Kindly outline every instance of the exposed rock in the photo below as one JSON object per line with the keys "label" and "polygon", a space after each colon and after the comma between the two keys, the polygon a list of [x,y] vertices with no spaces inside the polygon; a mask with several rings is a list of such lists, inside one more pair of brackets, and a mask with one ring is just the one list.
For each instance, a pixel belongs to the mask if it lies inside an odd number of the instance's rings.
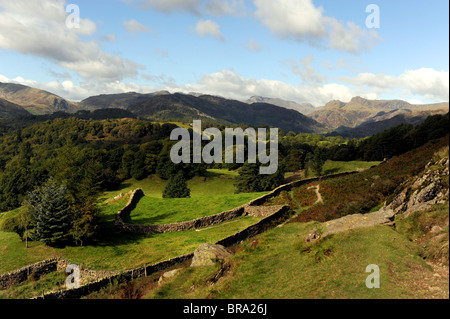
{"label": "exposed rock", "polygon": [[172,278],[179,272],[179,269],[175,269],[164,273],[159,279],[158,282],[158,286],[162,284],[165,280]]}
{"label": "exposed rock", "polygon": [[[444,181],[446,176],[448,180],[449,168],[448,170],[449,159],[445,158],[438,161],[432,161],[427,164],[423,173],[421,176],[417,176],[405,182],[405,188],[388,204],[383,206],[379,211],[365,214],[354,214],[322,223],[323,231],[322,237],[332,234],[346,231],[353,228],[368,227],[378,225],[392,225],[397,214],[403,214],[407,217],[414,212],[428,209],[436,204],[448,202],[449,194],[449,190]],[[309,233],[305,241],[315,241],[317,236],[314,231]],[[438,233],[440,229],[433,229]],[[376,176],[371,177],[376,180]]]}
{"label": "exposed rock", "polygon": [[205,243],[198,246],[194,252],[194,256],[192,260],[191,266],[194,267],[199,266],[214,265],[218,261],[224,261],[232,255],[230,251],[228,251],[223,245]]}
{"label": "exposed rock", "polygon": [[313,242],[319,239],[320,238],[320,234],[318,233],[316,229],[314,229],[310,231],[307,236],[305,240],[305,242]]}

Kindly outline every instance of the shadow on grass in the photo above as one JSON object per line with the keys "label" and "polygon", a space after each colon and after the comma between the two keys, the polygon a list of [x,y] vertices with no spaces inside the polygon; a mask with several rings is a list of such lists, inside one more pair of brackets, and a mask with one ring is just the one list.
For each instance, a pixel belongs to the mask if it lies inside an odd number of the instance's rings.
{"label": "shadow on grass", "polygon": [[324,175],[328,175],[337,174],[339,172],[339,168],[330,168],[332,169],[328,169],[324,171]]}
{"label": "shadow on grass", "polygon": [[150,234],[134,234],[123,232],[116,228],[115,223],[115,215],[110,214],[101,216],[99,221],[97,233],[94,239],[89,244],[89,246],[98,247],[113,247],[127,244],[131,243],[135,243],[142,239],[154,236]]}
{"label": "shadow on grass", "polygon": [[131,218],[131,216],[128,216],[124,221],[128,223],[137,224],[142,224],[140,225],[147,224],[161,224],[161,221],[163,221],[170,217],[174,216],[178,214],[177,212],[169,212],[160,214],[151,217],[139,218]]}
{"label": "shadow on grass", "polygon": [[[150,237],[153,235],[145,234],[136,234],[126,233],[116,228],[115,224],[116,214],[110,214],[104,213],[99,216],[98,223],[98,228],[96,236],[93,240],[89,245],[92,246],[99,246],[104,247],[121,245],[135,242],[141,239]],[[130,206],[130,211],[132,212],[143,196],[139,196],[138,200]],[[130,222],[131,216],[127,215],[123,218],[125,222]]]}
{"label": "shadow on grass", "polygon": [[234,178],[233,176],[228,174],[224,172],[220,172],[206,171],[203,175],[203,177],[210,178],[219,178],[228,179],[232,179]]}

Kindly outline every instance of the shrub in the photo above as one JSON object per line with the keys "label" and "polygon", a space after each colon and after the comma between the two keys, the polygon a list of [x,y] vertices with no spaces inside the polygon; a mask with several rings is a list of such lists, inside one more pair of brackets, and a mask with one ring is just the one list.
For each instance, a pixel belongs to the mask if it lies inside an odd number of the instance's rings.
{"label": "shrub", "polygon": [[190,190],[187,185],[187,183],[184,177],[182,172],[180,171],[174,176],[170,178],[163,192],[163,198],[183,198],[190,197]]}

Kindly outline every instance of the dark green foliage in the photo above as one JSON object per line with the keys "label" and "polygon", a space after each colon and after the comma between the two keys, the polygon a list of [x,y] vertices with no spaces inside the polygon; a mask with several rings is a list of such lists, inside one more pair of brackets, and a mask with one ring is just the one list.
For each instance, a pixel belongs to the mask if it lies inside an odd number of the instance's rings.
{"label": "dark green foliage", "polygon": [[144,152],[140,151],[134,154],[134,161],[132,165],[130,170],[131,176],[137,180],[141,180],[148,176],[148,174],[145,161],[146,161],[146,155]]}
{"label": "dark green foliage", "polygon": [[316,148],[316,149],[314,152],[314,154],[310,162],[310,166],[317,176],[321,176],[323,172],[322,172],[325,161],[324,159],[321,151],[320,148]]}
{"label": "dark green foliage", "polygon": [[79,205],[74,205],[72,208],[72,218],[73,220],[69,234],[76,244],[83,246],[84,243],[94,238],[98,227],[97,224],[97,217],[99,213],[99,208],[96,206],[94,201],[89,201]]}
{"label": "dark green foliage", "polygon": [[29,235],[25,233],[34,226],[34,222],[33,217],[28,209],[21,209],[16,216],[3,219],[0,223],[0,230],[7,232],[14,232],[18,234],[20,238],[24,238],[24,235]]}
{"label": "dark green foliage", "polygon": [[303,169],[305,164],[305,151],[294,148],[290,150],[286,159],[286,170],[292,172],[294,172]]}
{"label": "dark green foliage", "polygon": [[245,163],[239,171],[239,176],[236,177],[236,181],[235,185],[236,189],[236,193],[253,192],[259,192],[262,188],[260,183],[259,172],[259,167],[257,164],[253,164]]}
{"label": "dark green foliage", "polygon": [[445,115],[436,115],[428,117],[422,124],[416,127],[403,124],[384,131],[361,141],[358,147],[357,157],[363,160],[372,161],[381,160],[402,154],[413,149],[423,145],[430,140],[439,138],[445,136],[449,131],[449,113]]}
{"label": "dark green foliage", "polygon": [[187,183],[184,177],[183,172],[180,171],[175,175],[170,178],[163,192],[163,198],[183,198],[190,197],[190,190],[187,185]]}
{"label": "dark green foliage", "polygon": [[260,174],[259,165],[250,163],[245,163],[239,171],[239,175],[236,177],[236,181],[235,185],[236,189],[236,193],[260,192],[264,191],[268,191],[273,189],[279,186],[283,183],[284,177],[284,166],[280,163],[278,170],[275,174],[269,175]]}
{"label": "dark green foliage", "polygon": [[29,198],[30,211],[35,220],[35,224],[33,238],[36,240],[41,241],[50,246],[59,246],[67,242],[69,233],[71,220],[69,196],[67,188],[65,185],[58,185],[51,179],[47,184],[30,193]]}

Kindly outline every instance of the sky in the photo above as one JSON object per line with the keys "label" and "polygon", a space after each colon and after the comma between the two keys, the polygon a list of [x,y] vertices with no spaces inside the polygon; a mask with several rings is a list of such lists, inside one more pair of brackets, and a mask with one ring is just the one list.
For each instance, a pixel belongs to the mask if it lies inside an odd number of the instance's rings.
{"label": "sky", "polygon": [[401,99],[417,104],[449,102],[449,2],[445,0],[416,1],[410,0],[205,0],[0,0],[0,82],[18,83],[46,90],[73,101],[79,101],[93,95],[129,92],[148,93],[163,90],[188,93],[192,92],[216,95],[241,100],[256,96],[278,98],[321,106],[332,100],[349,101],[354,95],[370,99]]}

